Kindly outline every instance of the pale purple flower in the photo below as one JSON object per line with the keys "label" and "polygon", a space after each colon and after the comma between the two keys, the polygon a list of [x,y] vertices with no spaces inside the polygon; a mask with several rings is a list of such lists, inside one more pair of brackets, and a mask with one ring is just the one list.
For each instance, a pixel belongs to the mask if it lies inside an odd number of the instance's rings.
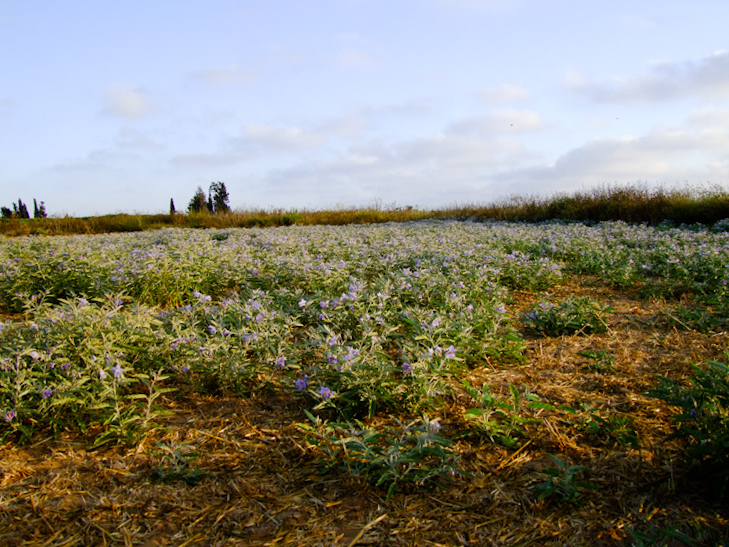
{"label": "pale purple flower", "polygon": [[412,366],[408,363],[404,363],[402,366],[402,371],[404,377],[412,371]]}
{"label": "pale purple flower", "polygon": [[308,381],[304,378],[300,378],[295,381],[295,386],[298,391],[302,391],[306,389],[308,386]]}
{"label": "pale purple flower", "polygon": [[41,394],[43,399],[47,399],[50,398],[53,392],[54,391],[50,388],[46,388]]}
{"label": "pale purple flower", "polygon": [[332,397],[333,393],[329,388],[325,386],[321,386],[317,392],[320,396],[325,399],[329,399]]}
{"label": "pale purple flower", "polygon": [[286,366],[286,358],[282,356],[279,356],[276,361],[276,366],[280,367],[282,368]]}
{"label": "pale purple flower", "polygon": [[497,313],[501,314],[505,314],[507,311],[505,306],[504,305],[500,305],[494,308],[494,309]]}
{"label": "pale purple flower", "polygon": [[123,368],[118,364],[120,363],[116,363],[112,370],[115,380],[119,380],[123,378]]}
{"label": "pale purple flower", "polygon": [[338,361],[337,357],[333,355],[329,355],[328,358],[329,365],[330,364],[337,364],[338,362]]}
{"label": "pale purple flower", "polygon": [[217,331],[216,327],[213,325],[209,325],[208,328],[209,332],[214,335]]}
{"label": "pale purple flower", "polygon": [[4,418],[7,423],[12,422],[12,421],[17,415],[15,411],[13,410],[9,410],[4,414]]}
{"label": "pale purple flower", "polygon": [[37,360],[40,359],[40,355],[39,354],[36,350],[32,350],[29,354],[30,356],[33,360]]}
{"label": "pale purple flower", "polygon": [[445,356],[446,359],[455,359],[457,350],[451,345],[446,349]]}
{"label": "pale purple flower", "polygon": [[98,375],[100,380],[104,380],[105,379],[107,375],[105,371],[103,369],[99,369],[98,371]]}
{"label": "pale purple flower", "polygon": [[306,306],[308,302],[306,299],[303,298],[299,301],[298,305],[301,309],[302,308]]}

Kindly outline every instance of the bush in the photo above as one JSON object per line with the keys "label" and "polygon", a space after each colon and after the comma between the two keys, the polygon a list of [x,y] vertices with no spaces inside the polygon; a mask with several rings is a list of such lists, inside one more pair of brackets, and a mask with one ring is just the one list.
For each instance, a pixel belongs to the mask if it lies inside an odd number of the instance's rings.
{"label": "bush", "polygon": [[524,314],[522,320],[527,328],[537,333],[549,336],[558,336],[564,334],[585,334],[606,332],[608,327],[604,315],[612,311],[610,307],[603,307],[597,302],[586,297],[571,297],[558,304],[547,302],[541,303]]}
{"label": "bush", "polygon": [[694,374],[690,379],[690,385],[686,386],[674,380],[663,377],[658,377],[658,384],[648,395],[662,400],[680,410],[671,417],[676,430],[666,439],[685,439],[688,443],[687,450],[688,464],[698,463],[706,477],[715,487],[720,498],[724,496],[729,480],[729,369],[727,365],[715,362],[710,362],[702,368],[694,365]]}

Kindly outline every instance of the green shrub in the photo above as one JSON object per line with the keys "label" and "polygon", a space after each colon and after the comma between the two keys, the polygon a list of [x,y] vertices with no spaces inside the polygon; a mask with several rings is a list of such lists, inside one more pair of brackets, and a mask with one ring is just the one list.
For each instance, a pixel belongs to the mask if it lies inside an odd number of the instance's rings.
{"label": "green shrub", "polygon": [[554,304],[550,302],[543,302],[528,311],[523,315],[522,320],[526,327],[534,332],[548,336],[558,336],[564,334],[585,334],[606,332],[608,328],[605,318],[606,314],[611,313],[612,309],[586,297],[571,297],[558,304]]}
{"label": "green shrub", "polygon": [[677,408],[678,412],[672,416],[675,431],[667,439],[682,439],[687,441],[688,464],[697,463],[706,477],[716,489],[720,499],[724,496],[729,480],[729,367],[723,363],[709,362],[704,367],[694,366],[694,373],[688,386],[674,380],[659,376],[657,386],[648,394]]}

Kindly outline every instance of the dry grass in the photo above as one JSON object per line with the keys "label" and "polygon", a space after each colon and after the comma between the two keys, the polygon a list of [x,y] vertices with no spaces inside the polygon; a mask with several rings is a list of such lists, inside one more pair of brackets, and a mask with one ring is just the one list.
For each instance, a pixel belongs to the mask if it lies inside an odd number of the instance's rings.
{"label": "dry grass", "polygon": [[[670,430],[669,408],[645,395],[657,373],[679,378],[689,374],[691,363],[723,359],[729,338],[725,331],[706,334],[673,328],[661,319],[664,304],[603,287],[584,277],[552,290],[553,298],[582,293],[614,308],[609,333],[555,338],[527,337],[527,361],[516,364],[488,363],[467,373],[473,385],[486,381],[504,394],[509,383],[530,389],[552,404],[577,406],[583,402],[632,419],[641,443],[639,449],[586,435],[567,414],[547,412],[518,448],[508,449],[488,442],[462,438],[458,443],[462,468],[472,476],[455,478],[448,490],[403,490],[387,502],[383,492],[342,472],[321,473],[320,457],[295,424],[307,420],[297,402],[289,398],[256,396],[247,400],[190,396],[167,401],[171,415],[134,450],[120,447],[89,450],[89,437],[38,438],[28,446],[0,446],[0,545],[45,547],[106,545],[173,546],[288,545],[304,546],[409,545],[599,546],[630,545],[629,529],[700,528],[714,540],[698,540],[697,545],[721,545],[716,538],[729,536],[729,508],[711,503],[700,486],[680,469],[681,447],[661,441]],[[548,452],[585,466],[585,478],[600,487],[584,493],[581,505],[537,500],[532,488],[545,479],[540,472],[550,465]],[[191,466],[206,475],[196,484],[155,482],[155,469],[170,472],[173,464],[156,443],[200,454]],[[441,416],[444,434],[451,437],[464,428],[465,396],[453,399]],[[612,372],[590,370],[590,360],[578,354],[587,350],[608,352],[613,355]],[[511,308],[517,313],[545,295],[516,292]]]}

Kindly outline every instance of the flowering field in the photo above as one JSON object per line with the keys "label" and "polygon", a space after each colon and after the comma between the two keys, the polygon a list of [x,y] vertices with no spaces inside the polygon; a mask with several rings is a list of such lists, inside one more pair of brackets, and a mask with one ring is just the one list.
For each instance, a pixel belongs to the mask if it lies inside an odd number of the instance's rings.
{"label": "flowering field", "polygon": [[[729,514],[700,474],[729,463],[729,406],[722,402],[729,294],[729,234],[721,229],[665,229],[609,223],[594,226],[494,224],[432,221],[400,224],[211,230],[168,229],[131,234],[15,238],[0,241],[0,537],[15,545],[637,545],[723,545]],[[712,483],[726,485],[720,472]]]}

